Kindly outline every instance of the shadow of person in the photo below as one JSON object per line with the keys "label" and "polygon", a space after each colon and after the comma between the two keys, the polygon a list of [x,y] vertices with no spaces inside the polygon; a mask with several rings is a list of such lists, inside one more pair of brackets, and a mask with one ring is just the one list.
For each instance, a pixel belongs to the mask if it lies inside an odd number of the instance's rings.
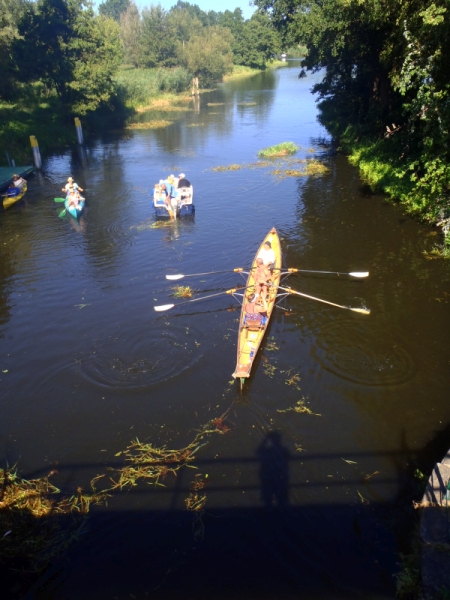
{"label": "shadow of person", "polygon": [[289,505],[289,462],[290,452],[281,444],[281,434],[276,431],[269,431],[256,452],[260,462],[261,495],[261,499],[266,509],[285,508]]}

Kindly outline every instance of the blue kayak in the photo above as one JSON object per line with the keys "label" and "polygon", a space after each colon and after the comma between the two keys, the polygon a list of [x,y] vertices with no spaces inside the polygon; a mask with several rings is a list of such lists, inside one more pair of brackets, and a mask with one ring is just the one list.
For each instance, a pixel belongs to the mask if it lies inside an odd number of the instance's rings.
{"label": "blue kayak", "polygon": [[72,217],[78,220],[79,217],[82,213],[84,209],[85,203],[85,198],[81,197],[80,198],[79,206],[77,208],[73,206],[68,207],[68,201],[67,197],[64,203],[64,204],[67,211]]}

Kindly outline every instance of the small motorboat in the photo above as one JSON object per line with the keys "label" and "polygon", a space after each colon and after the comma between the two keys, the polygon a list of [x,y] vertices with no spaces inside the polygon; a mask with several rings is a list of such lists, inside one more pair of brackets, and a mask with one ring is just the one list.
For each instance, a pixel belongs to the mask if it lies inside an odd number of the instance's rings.
{"label": "small motorboat", "polygon": [[154,189],[153,198],[153,203],[157,219],[158,218],[171,218],[175,219],[179,217],[193,217],[195,214],[195,208],[193,204],[193,186],[181,188],[177,189],[177,196],[171,199],[171,203],[166,202],[166,199],[159,185],[156,185]]}

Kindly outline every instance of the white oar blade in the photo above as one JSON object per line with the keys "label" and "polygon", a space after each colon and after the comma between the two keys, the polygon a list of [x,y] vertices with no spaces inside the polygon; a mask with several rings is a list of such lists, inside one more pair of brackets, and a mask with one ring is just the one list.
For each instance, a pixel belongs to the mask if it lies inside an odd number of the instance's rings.
{"label": "white oar blade", "polygon": [[185,275],[181,274],[176,274],[172,275],[166,275],[166,279],[175,281],[181,279],[185,277]]}
{"label": "white oar blade", "polygon": [[159,312],[166,311],[174,307],[176,305],[174,304],[167,304],[165,305],[155,306],[153,307],[155,311]]}
{"label": "white oar blade", "polygon": [[366,315],[370,314],[370,310],[368,309],[355,308],[347,307],[348,308],[353,311],[356,312],[363,314],[367,314]]}
{"label": "white oar blade", "polygon": [[349,275],[354,277],[361,278],[367,277],[369,276],[369,272],[350,272]]}

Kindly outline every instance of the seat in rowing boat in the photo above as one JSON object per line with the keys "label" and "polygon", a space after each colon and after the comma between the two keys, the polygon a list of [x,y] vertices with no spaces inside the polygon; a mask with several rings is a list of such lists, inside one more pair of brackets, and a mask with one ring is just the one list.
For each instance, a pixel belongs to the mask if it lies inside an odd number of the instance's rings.
{"label": "seat in rowing boat", "polygon": [[243,323],[243,327],[249,330],[256,331],[254,330],[259,330],[263,328],[267,321],[267,317],[262,315],[257,319],[250,318],[249,319],[250,315],[245,315]]}

